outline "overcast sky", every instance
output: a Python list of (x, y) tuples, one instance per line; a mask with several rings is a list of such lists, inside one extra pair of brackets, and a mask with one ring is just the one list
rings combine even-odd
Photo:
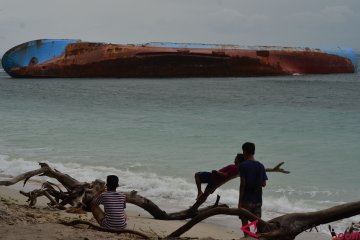
[(94, 41), (118, 43), (139, 43), (155, 41), (218, 43), (226, 43), (244, 45), (263, 45), (315, 47), (349, 47), (360, 49), (360, 0), (175, 0), (62, 0), (0, 0), (0, 56), (9, 48), (26, 41), (44, 38), (73, 38), (88, 41)]

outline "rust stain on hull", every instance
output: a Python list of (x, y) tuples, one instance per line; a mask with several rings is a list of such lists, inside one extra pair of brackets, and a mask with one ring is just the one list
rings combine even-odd
[(248, 76), (263, 76), (296, 74), (353, 73), (355, 69), (350, 59), (318, 51), (279, 49), (263, 49), (259, 50), (231, 48), (218, 49), (206, 48), (187, 48), (140, 45), (121, 45), (97, 43), (79, 42), (67, 45), (63, 54), (40, 64), (31, 64), (27, 66), (11, 68), (11, 75), (18, 77), (115, 77), (123, 78), (128, 77), (142, 78), (147, 77), (225, 77)]

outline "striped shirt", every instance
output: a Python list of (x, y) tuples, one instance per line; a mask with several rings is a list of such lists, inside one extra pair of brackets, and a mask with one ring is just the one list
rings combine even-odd
[(104, 212), (105, 214), (103, 222), (103, 227), (111, 229), (122, 229), (126, 228), (127, 224), (126, 223), (126, 219), (124, 210), (126, 207), (126, 197), (124, 193), (120, 192), (106, 191), (108, 192), (103, 192), (95, 201), (97, 205), (101, 205), (100, 204), (104, 205)]

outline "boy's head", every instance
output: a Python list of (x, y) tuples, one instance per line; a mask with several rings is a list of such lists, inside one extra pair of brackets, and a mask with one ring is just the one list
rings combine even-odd
[(245, 161), (244, 155), (240, 153), (239, 152), (236, 156), (234, 161), (235, 165), (239, 166), (241, 163), (241, 162)]
[(243, 153), (245, 157), (245, 158), (250, 155), (254, 155), (255, 153), (255, 144), (250, 142), (247, 142), (243, 144), (242, 147)]
[(115, 175), (111, 175), (107, 176), (107, 181), (106, 185), (109, 191), (110, 190), (116, 190), (116, 189), (119, 185), (119, 180), (117, 176)]

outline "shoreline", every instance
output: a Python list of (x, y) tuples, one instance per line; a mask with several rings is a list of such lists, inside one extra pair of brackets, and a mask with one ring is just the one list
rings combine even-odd
[[(118, 239), (118, 235), (110, 233), (99, 232), (95, 230), (76, 227), (65, 226), (58, 223), (59, 219), (68, 221), (78, 219), (95, 222), (91, 213), (81, 214), (67, 213), (66, 211), (52, 210), (46, 207), (47, 199), (44, 197), (39, 198), (35, 208), (28, 208), (26, 201), (26, 197), (20, 194), (17, 190), (22, 189), (28, 191), (39, 183), (31, 182), (26, 188), (22, 188), (22, 182), (9, 187), (0, 186), (0, 235), (10, 240), (23, 239), (23, 235), (30, 235), (29, 239), (37, 239), (41, 240), (50, 239), (79, 239), (79, 237), (86, 239), (97, 239), (101, 238), (112, 239)], [(127, 228), (145, 233), (153, 239), (166, 236), (187, 222), (185, 221), (166, 221), (153, 219), (151, 215), (144, 210), (131, 204), (128, 204), (126, 210), (128, 218), (128, 226)], [(186, 238), (213, 239), (238, 239), (243, 236), (241, 231), (228, 228), (220, 224), (215, 223), (215, 218), (210, 222), (203, 222), (198, 224), (180, 237)], [(301, 233), (295, 240), (321, 240), (330, 239), (330, 236), (322, 233)], [(127, 234), (121, 235), (123, 239), (136, 239)], [(17, 231), (21, 228), (21, 232)]]

